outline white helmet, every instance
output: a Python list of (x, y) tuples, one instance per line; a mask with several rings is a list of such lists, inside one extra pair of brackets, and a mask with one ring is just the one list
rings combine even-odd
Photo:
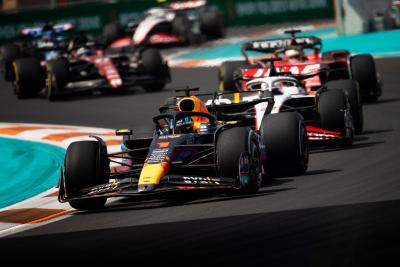
[(290, 49), (285, 51), (285, 55), (289, 60), (294, 59), (299, 60), (301, 56), (301, 54), (299, 50), (295, 49)]

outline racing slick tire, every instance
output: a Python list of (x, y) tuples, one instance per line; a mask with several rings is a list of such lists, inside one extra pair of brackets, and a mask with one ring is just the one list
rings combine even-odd
[(320, 116), (320, 122), (322, 128), (330, 131), (339, 132), (347, 136), (344, 136), (342, 141), (335, 143), (336, 144), (346, 146), (350, 146), (353, 142), (353, 129), (347, 127), (346, 123), (345, 112), (347, 108), (347, 98), (345, 93), (341, 90), (332, 90), (321, 93), (318, 99), (318, 109)]
[(44, 86), (44, 80), (43, 69), (41, 65), (39, 60), (35, 58), (18, 58), (13, 63), (14, 82), (13, 84), (15, 93), (19, 99), (29, 98), (38, 95), (38, 94)]
[(106, 44), (110, 44), (120, 38), (124, 36), (124, 30), (120, 23), (116, 22), (113, 22), (106, 25), (103, 30), (103, 37)]
[(68, 64), (67, 60), (63, 59), (54, 59), (56, 60), (51, 60), (46, 63), (46, 89), (45, 94), (48, 100), (56, 100), (60, 99), (63, 95), (63, 90), (65, 86), (68, 82), (69, 76), (69, 71)]
[[(157, 77), (157, 79), (162, 79), (168, 76), (168, 70), (163, 62), (162, 57), (158, 50), (151, 48), (144, 50), (141, 54), (141, 60), (143, 65), (144, 73)], [(143, 85), (143, 88), (147, 91), (156, 91), (161, 90), (165, 87), (165, 82), (157, 81), (157, 82), (150, 84)]]
[(18, 46), (14, 44), (6, 44), (0, 47), (0, 58), (1, 70), (3, 73), (5, 82), (6, 81), (10, 81), (14, 80), (13, 75), (13, 67), (12, 65), (14, 60), (20, 57), (21, 53), (19, 46)]
[(194, 44), (198, 44), (202, 42), (202, 37), (200, 33), (196, 33), (192, 31), (192, 26), (190, 25), (194, 24), (184, 15), (177, 15), (172, 22), (172, 30), (173, 34), (180, 36), (182, 38), (181, 41), (183, 44), (187, 44), (191, 45)]
[(358, 55), (350, 58), (350, 66), (351, 78), (359, 83), (360, 95), (363, 100), (371, 102), (375, 102), (381, 94), (381, 89), (379, 83), (374, 60), (372, 56), (368, 54), (364, 54)]
[(355, 80), (338, 80), (336, 81), (331, 81), (327, 82), (326, 87), (327, 85), (328, 90), (332, 90), (336, 89), (342, 90), (346, 92), (349, 100), (350, 105), (351, 113), (353, 119), (355, 134), (361, 134), (363, 130), (363, 109), (360, 96), (358, 84)]
[(260, 133), (266, 148), (266, 160), (264, 165), (264, 169), (268, 177), (275, 177), (285, 175), (302, 175), (307, 171), (309, 158), (309, 147), (306, 130), (304, 125), (304, 121), (301, 115), (296, 112), (281, 112), (283, 113), (267, 114), (262, 120), (260, 128)]
[[(69, 197), (73, 197), (82, 189), (98, 185), (104, 184), (108, 182), (109, 163), (106, 149), (99, 141), (78, 141), (70, 144), (66, 153), (64, 166), (65, 174), (65, 189)], [(72, 207), (79, 210), (89, 210), (102, 208), (108, 198), (102, 197), (98, 198), (92, 198), (73, 200), (69, 202)]]
[(240, 91), (240, 87), (238, 89), (234, 78), (234, 72), (241, 67), (247, 66), (249, 64), (245, 61), (227, 61), (222, 63), (219, 69), (219, 90), (222, 92), (228, 91), (229, 92), (236, 92)]
[[(239, 168), (240, 160), (242, 153), (248, 153), (250, 161), (249, 164), (249, 178), (246, 184), (241, 187), (240, 192), (245, 194), (256, 193), (259, 189), (261, 187), (263, 178), (261, 174), (261, 154), (260, 147), (256, 139), (250, 136), (252, 131), (247, 127), (235, 127), (224, 130), (219, 134), (216, 146), (217, 166), (220, 177), (227, 177), (234, 178), (238, 177), (240, 172)], [(233, 140), (235, 140), (235, 145), (231, 145)]]
[(200, 27), (203, 34), (209, 39), (215, 39), (222, 38), (225, 34), (225, 30), (224, 17), (222, 12), (215, 8), (206, 8), (208, 9), (204, 9), (200, 15)]

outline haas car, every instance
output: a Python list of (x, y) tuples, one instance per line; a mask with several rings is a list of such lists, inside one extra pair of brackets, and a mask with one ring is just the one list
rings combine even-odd
[(149, 91), (159, 90), (163, 88), (166, 83), (170, 81), (170, 76), (168, 64), (164, 62), (160, 54), (157, 50), (150, 48), (131, 46), (120, 48), (107, 48), (102, 44), (91, 40), (84, 36), (78, 36), (70, 41), (67, 53), (55, 59), (45, 61), (41, 63), (37, 61), (27, 64), (23, 64), (17, 61), (14, 62), (15, 79), (14, 86), (16, 94), (20, 98), (32, 97), (40, 93), (51, 100), (59, 99), (68, 95), (83, 91), (116, 90), (138, 85)]
[[(72, 143), (67, 150), (64, 167), (62, 171), (59, 194), (59, 202), (69, 202), (72, 207), (83, 210), (103, 207), (108, 197), (123, 196), (133, 197), (147, 195), (159, 195), (166, 196), (183, 192), (213, 190), (220, 192), (243, 194), (255, 193), (268, 178), (277, 175), (300, 175), (306, 171), (308, 163), (308, 142), (302, 117), (296, 112), (270, 114), (274, 101), (268, 91), (262, 92), (265, 96), (250, 100), (245, 98), (254, 92), (238, 94), (215, 94), (206, 103), (200, 98), (212, 95), (190, 95), (191, 89), (184, 89), (185, 94), (168, 100), (160, 109), (160, 114), (153, 118), (155, 129), (153, 136), (149, 138), (135, 138), (131, 130), (118, 130), (117, 135), (123, 135), (122, 152), (108, 153), (105, 143), (97, 136), (93, 141), (81, 141)], [(255, 129), (255, 119), (254, 106), (261, 103), (271, 103), (264, 114), (259, 129)], [(110, 172), (110, 162), (122, 165), (114, 172)]]
[[(136, 45), (161, 45), (196, 44), (206, 40), (214, 39), (223, 37), (225, 30), (223, 13), (214, 6), (209, 6), (205, 0), (196, 0), (194, 1), (181, 1), (168, 3), (162, 6), (155, 7), (147, 11), (143, 20), (130, 22), (125, 29), (118, 23), (111, 23), (104, 28), (103, 35), (107, 42), (116, 42), (115, 45), (123, 46), (132, 43)], [(121, 37), (129, 35), (124, 38)]]
[[(347, 146), (352, 144), (353, 138), (354, 127), (350, 104), (347, 96), (343, 90), (330, 90), (326, 87), (322, 87), (317, 91), (316, 95), (310, 95), (302, 83), (296, 78), (278, 73), (274, 76), (253, 79), (246, 84), (248, 92), (256, 92), (249, 98), (258, 99), (263, 91), (269, 91), (274, 97), (275, 101), (271, 112), (272, 114), (291, 111), (297, 111), (303, 116), (306, 126), (308, 139), (312, 145), (343, 145)], [(258, 123), (264, 115), (265, 110), (269, 107), (264, 103), (260, 103), (255, 106), (257, 121), (256, 128), (259, 127)], [(299, 76), (300, 79), (309, 77)]]
[[(274, 58), (281, 58), (282, 60), (276, 62), (275, 65), (281, 72), (288, 72), (305, 75), (323, 69), (320, 76), (315, 76), (304, 81), (308, 91), (312, 94), (323, 84), (328, 81), (347, 80), (353, 80), (357, 82), (359, 86), (359, 93), (362, 100), (367, 101), (376, 101), (382, 93), (380, 77), (376, 70), (374, 59), (370, 54), (360, 54), (352, 55), (346, 50), (338, 50), (321, 53), (322, 47), (321, 39), (311, 36), (299, 37), (295, 35), (301, 31), (296, 30), (284, 31), (292, 36), (287, 38), (251, 41), (242, 45), (242, 53), (245, 59), (244, 61), (232, 61), (224, 62), (220, 68), (220, 90), (236, 90), (235, 80), (242, 78), (246, 80), (270, 75), (265, 68), (265, 59)], [(246, 86), (243, 84), (239, 86)]]
[(20, 32), (21, 42), (2, 45), (0, 49), (0, 65), (3, 76), (6, 81), (13, 81), (15, 78), (13, 70), (15, 68), (15, 64), (20, 65), (27, 65), (28, 67), (40, 61), (53, 59), (58, 57), (65, 52), (68, 42), (67, 36), (74, 28), (72, 23), (54, 24), (46, 24), (41, 27), (26, 28), (22, 28)]

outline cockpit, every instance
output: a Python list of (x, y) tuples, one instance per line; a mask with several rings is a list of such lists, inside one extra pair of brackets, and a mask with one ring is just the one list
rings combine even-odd
[(248, 91), (269, 91), (274, 95), (290, 94), (294, 94), (299, 93), (299, 88), (301, 87), (297, 81), (296, 80), (286, 79), (277, 79), (275, 80), (264, 81), (260, 81), (252, 82), (248, 83), (247, 88)]

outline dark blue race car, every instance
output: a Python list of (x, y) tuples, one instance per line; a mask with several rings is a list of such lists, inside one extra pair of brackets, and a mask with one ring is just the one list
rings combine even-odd
[(62, 24), (46, 24), (40, 27), (26, 28), (21, 29), (20, 35), (21, 39), (20, 42), (5, 44), (0, 47), (0, 67), (5, 80), (8, 81), (12, 81), (15, 79), (14, 75), (13, 66), (16, 60), (22, 60), (24, 64), (30, 67), (37, 66), (41, 61), (53, 59), (57, 58), (66, 51), (68, 42), (67, 41), (67, 37), (68, 32), (72, 31), (74, 27), (72, 23), (64, 23)]

